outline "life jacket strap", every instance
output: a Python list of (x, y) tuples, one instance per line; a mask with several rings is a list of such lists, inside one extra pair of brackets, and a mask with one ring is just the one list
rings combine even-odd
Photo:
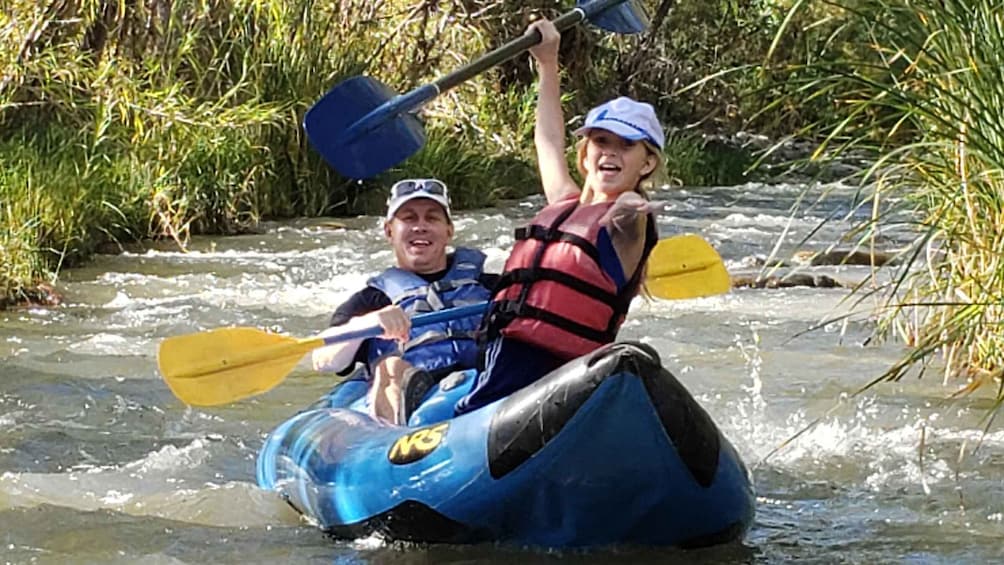
[(529, 318), (539, 320), (583, 338), (599, 343), (608, 343), (614, 341), (616, 337), (616, 328), (612, 332), (609, 326), (606, 330), (598, 330), (584, 325), (557, 314), (550, 312), (513, 300), (505, 300), (494, 303), (492, 315), (495, 319), (492, 324), (495, 335), (488, 338), (490, 339), (498, 335), (504, 327), (517, 318)]
[(473, 330), (467, 331), (449, 328), (445, 331), (428, 331), (407, 342), (402, 349), (402, 353), (406, 353), (413, 348), (449, 340), (455, 341), (458, 340), (476, 340), (477, 336), (477, 331)]
[(531, 239), (546, 243), (563, 242), (571, 244), (579, 248), (590, 257), (599, 265), (600, 259), (599, 251), (593, 243), (586, 239), (580, 236), (562, 231), (555, 226), (547, 227), (540, 225), (530, 225), (516, 229), (515, 236), (515, 240), (524, 240)]

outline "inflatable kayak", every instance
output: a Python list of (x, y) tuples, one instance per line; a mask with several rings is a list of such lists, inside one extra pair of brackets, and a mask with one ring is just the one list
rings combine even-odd
[(458, 543), (492, 541), (532, 546), (577, 547), (622, 544), (696, 547), (739, 539), (753, 521), (754, 495), (746, 467), (711, 419), (662, 363), (653, 349), (636, 343), (616, 343), (573, 361), (506, 398), (462, 416), (453, 417), (453, 404), (472, 387), (474, 371), (452, 374), (431, 389), (404, 427), (379, 423), (362, 412), (366, 381), (351, 379), (338, 386), (318, 404), (281, 424), (267, 439), (258, 457), (257, 478), (261, 487), (279, 492), (292, 506), (337, 537), (353, 539), (375, 534), (394, 540)]

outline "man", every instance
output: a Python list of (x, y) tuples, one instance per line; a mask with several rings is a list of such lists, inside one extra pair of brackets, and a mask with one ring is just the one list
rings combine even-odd
[[(366, 287), (353, 295), (334, 312), (328, 334), (377, 325), (384, 330), (379, 338), (359, 339), (316, 349), (312, 357), (314, 369), (347, 373), (358, 361), (367, 365), (370, 381), (368, 400), (371, 416), (394, 424), (403, 425), (426, 389), (450, 372), (476, 367), (477, 347), (475, 335), (482, 315), (411, 329), (410, 317), (416, 314), (487, 301), (498, 276), (482, 273), (485, 255), (476, 249), (458, 248), (451, 255), (446, 252), (454, 234), (447, 189), (443, 182), (433, 179), (411, 179), (398, 182), (391, 188), (383, 231), (394, 251), (396, 266), (369, 280)], [(408, 391), (406, 403), (402, 391)]]

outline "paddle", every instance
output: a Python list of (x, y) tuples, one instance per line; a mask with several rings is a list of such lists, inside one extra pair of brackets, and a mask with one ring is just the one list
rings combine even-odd
[[(334, 87), (309, 109), (304, 118), (304, 128), (311, 143), (331, 166), (344, 176), (358, 179), (371, 177), (390, 168), (413, 154), (425, 144), (424, 129), (417, 118), (409, 113), (440, 94), (498, 64), (513, 58), (540, 42), (540, 33), (533, 30), (432, 83), (418, 87), (403, 95), (397, 95), (386, 85), (371, 77), (359, 76), (345, 80)], [(560, 33), (587, 19), (601, 28), (618, 33), (637, 33), (647, 28), (647, 18), (635, 0), (578, 0), (578, 7), (552, 21)]]
[(731, 278), (719, 254), (707, 241), (695, 234), (686, 234), (661, 240), (652, 251), (648, 260), (646, 278), (646, 288), (651, 295), (663, 299), (687, 299), (726, 293), (731, 289)]
[[(326, 336), (300, 339), (247, 327), (225, 328), (167, 338), (162, 341), (158, 353), (158, 364), (163, 377), (174, 394), (188, 404), (203, 406), (225, 404), (265, 392), (282, 382), (297, 364), (304, 354), (318, 347), (365, 337), (375, 337), (383, 333), (379, 326)], [(708, 296), (728, 292), (730, 288), (729, 276), (720, 257), (711, 245), (698, 236), (690, 234), (661, 240), (649, 258), (646, 285), (653, 296), (670, 299)], [(411, 324), (416, 327), (460, 318), (484, 312), (487, 302), (415, 316)]]
[[(167, 338), (162, 341), (158, 353), (158, 365), (165, 380), (175, 396), (189, 404), (204, 406), (224, 404), (265, 392), (280, 383), (306, 353), (323, 346), (363, 338), (379, 336), (383, 330), (378, 325), (333, 335), (300, 339), (247, 327), (222, 328)], [(486, 302), (415, 316), (412, 320), (412, 326), (428, 325), (484, 313)]]

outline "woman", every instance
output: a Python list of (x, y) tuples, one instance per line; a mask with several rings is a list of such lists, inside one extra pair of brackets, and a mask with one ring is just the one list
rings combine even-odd
[(485, 341), (480, 358), (481, 373), (472, 391), (458, 402), (455, 412), (462, 414), (493, 402), (533, 382), (572, 359), (613, 341), (631, 302), (641, 288), (645, 263), (658, 238), (654, 217), (649, 214), (656, 207), (646, 199), (641, 185), (662, 167), (663, 132), (652, 107), (623, 96), (590, 110), (585, 125), (574, 133), (582, 137), (577, 144), (577, 167), (584, 180), (581, 188), (571, 176), (566, 163), (564, 120), (561, 108), (558, 57), (560, 35), (550, 21), (540, 21), (530, 25), (541, 34), (541, 42), (530, 50), (538, 65), (539, 91), (535, 133), (538, 163), (547, 205), (526, 227), (516, 230), (516, 242), (495, 291), (491, 306), (482, 326)]

